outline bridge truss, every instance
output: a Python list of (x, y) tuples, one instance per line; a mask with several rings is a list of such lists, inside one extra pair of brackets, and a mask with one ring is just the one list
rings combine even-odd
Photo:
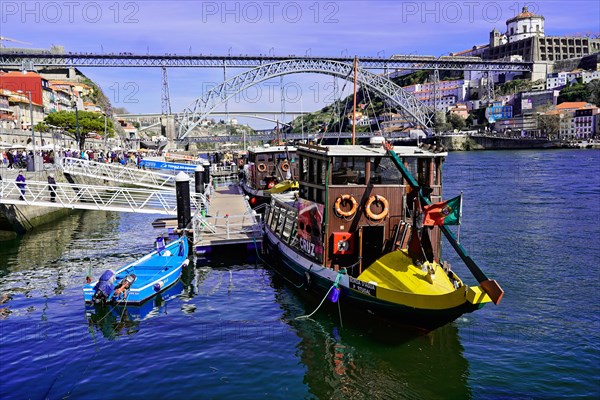
[[(182, 112), (178, 117), (179, 126), (178, 139), (184, 139), (190, 134), (192, 130), (216, 108), (237, 94), (254, 85), (275, 77), (296, 73), (318, 73), (340, 77), (349, 80), (353, 79), (353, 65), (336, 61), (313, 58), (285, 60), (265, 65), (246, 71), (225, 81), (206, 92)], [(414, 125), (420, 125), (426, 129), (432, 126), (434, 110), (424, 104), (411, 94), (387, 78), (370, 72), (360, 67), (357, 72), (357, 81), (362, 85), (372, 90), (401, 110)]]
[[(295, 60), (333, 61), (343, 63), (352, 64), (354, 57), (310, 57), (290, 55), (286, 56), (252, 55), (231, 55), (227, 56), (211, 55), (145, 55), (128, 53), (116, 54), (73, 53), (65, 54), (52, 54), (48, 53), (36, 54), (10, 51), (10, 49), (4, 49), (0, 55), (0, 66), (20, 67), (31, 64), (40, 67), (180, 67), (224, 68), (224, 66), (236, 68), (251, 68), (282, 61)], [(422, 55), (395, 55), (390, 58), (368, 57), (359, 57), (362, 69), (395, 70), (432, 70), (436, 69), (443, 70), (515, 72), (532, 72), (532, 62), (512, 61), (497, 61), (483, 60), (478, 57), (462, 57), (446, 56), (438, 57)]]

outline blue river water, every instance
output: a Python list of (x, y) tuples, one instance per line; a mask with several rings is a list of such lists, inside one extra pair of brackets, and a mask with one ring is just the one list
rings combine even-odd
[[(594, 150), (451, 152), (444, 167), (444, 190), (446, 199), (464, 192), (461, 241), (488, 276), (498, 281), (507, 293), (499, 306), (489, 305), (427, 335), (417, 336), (398, 327), (346, 318), (352, 313), (341, 304), (344, 320), (341, 326), (337, 313), (321, 310), (309, 321), (294, 318), (312, 312), (320, 299), (308, 299), (257, 260), (241, 260), (230, 257), (208, 260), (186, 271), (180, 283), (143, 308), (114, 309), (88, 317), (80, 291), (88, 268), (97, 276), (104, 270), (132, 261), (149, 251), (158, 232), (149, 228), (154, 216), (81, 211), (13, 241), (0, 243), (0, 399), (117, 398), (210, 398), (233, 399), (281, 398), (357, 399), (516, 398), (600, 398), (600, 151)], [(470, 284), (475, 282), (448, 245), (443, 248), (457, 273)]]

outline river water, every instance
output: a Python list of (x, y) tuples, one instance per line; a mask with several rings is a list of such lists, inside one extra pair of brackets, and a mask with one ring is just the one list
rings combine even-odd
[[(83, 302), (81, 287), (88, 267), (97, 277), (103, 270), (132, 261), (149, 251), (158, 232), (150, 229), (151, 216), (97, 212), (79, 212), (0, 247), (0, 399), (116, 398), (220, 398), (227, 399), (284, 398), (360, 399), (511, 398), (600, 397), (600, 150), (519, 151), (450, 153), (445, 164), (445, 198), (464, 193), (461, 241), (485, 272), (500, 283), (507, 294), (499, 306), (489, 305), (427, 335), (408, 334), (398, 327), (344, 319), (342, 327), (336, 313), (320, 311), (310, 320), (293, 319), (314, 310), (316, 302), (305, 297), (259, 262), (222, 258), (201, 263), (185, 273), (181, 282), (155, 301), (142, 308), (115, 309), (88, 319)], [(447, 245), (444, 249), (455, 270), (470, 284), (474, 281)]]

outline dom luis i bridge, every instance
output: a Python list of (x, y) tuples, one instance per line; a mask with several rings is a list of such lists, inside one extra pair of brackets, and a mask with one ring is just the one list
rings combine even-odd
[[(433, 75), (434, 89), (439, 77), (439, 71), (479, 71), (489, 78), (492, 73), (510, 72), (527, 74), (532, 72), (532, 63), (520, 61), (490, 61), (475, 57), (407, 55), (395, 55), (389, 58), (371, 57), (324, 57), (257, 55), (146, 55), (127, 53), (114, 54), (68, 53), (63, 54), (14, 52), (3, 50), (0, 59), (0, 67), (27, 68), (123, 67), (146, 67), (162, 69), (162, 111), (159, 123), (166, 127), (167, 136), (181, 141), (206, 141), (193, 138), (198, 136), (197, 126), (205, 119), (218, 113), (217, 109), (226, 104), (230, 99), (249, 88), (270, 79), (292, 74), (313, 73), (328, 75), (355, 82), (383, 99), (413, 126), (431, 132), (435, 113), (433, 108), (429, 107), (391, 80), (389, 74), (380, 71), (421, 70), (431, 70)], [(223, 82), (203, 92), (186, 108), (174, 114), (171, 109), (167, 73), (167, 68), (221, 68), (225, 71)], [(244, 69), (240, 74), (227, 78), (227, 68)], [(492, 79), (487, 79), (489, 93), (493, 88)], [(249, 112), (245, 116), (261, 114)], [(144, 116), (137, 115), (138, 120)]]

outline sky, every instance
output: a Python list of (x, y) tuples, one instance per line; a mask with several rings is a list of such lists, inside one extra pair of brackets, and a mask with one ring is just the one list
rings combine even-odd
[[(546, 35), (600, 34), (600, 1), (515, 1), (511, 0), (419, 1), (392, 0), (386, 1), (276, 1), (94, 1), (78, 0), (56, 1), (16, 1), (0, 0), (0, 36), (29, 43), (25, 45), (9, 41), (1, 42), (6, 47), (48, 48), (52, 45), (63, 45), (67, 52), (161, 54), (256, 54), (329, 56), (388, 57), (394, 54), (415, 54), (439, 56), (487, 43), (489, 31), (495, 27), (503, 33), (506, 29), (506, 20), (518, 14), (525, 4), (533, 13), (544, 15)], [(124, 107), (132, 113), (161, 112), (161, 71), (157, 68), (81, 68), (82, 72), (100, 85), (115, 107)], [(284, 76), (285, 109), (289, 111), (313, 111), (335, 99), (333, 78), (314, 74), (297, 74)], [(168, 68), (172, 112), (180, 112), (208, 88), (223, 81), (224, 69)], [(277, 79), (243, 93), (228, 103), (228, 110), (281, 111), (281, 96), (279, 83)], [(228, 79), (244, 70), (230, 68), (225, 72)], [(268, 122), (251, 122), (252, 127), (264, 128)], [(342, 95), (350, 94), (352, 84), (347, 84)], [(345, 82), (338, 81), (339, 89)]]

